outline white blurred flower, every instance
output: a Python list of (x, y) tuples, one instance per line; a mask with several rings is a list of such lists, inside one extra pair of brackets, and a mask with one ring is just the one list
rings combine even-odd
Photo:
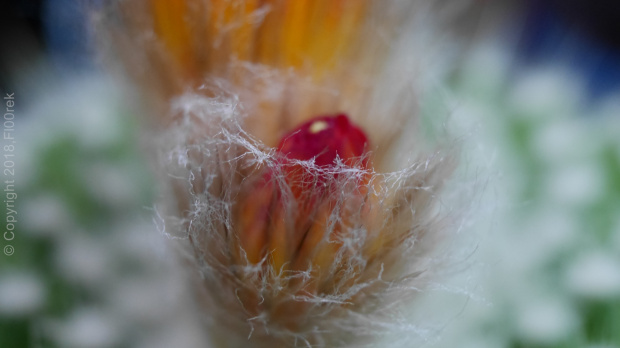
[(203, 335), (203, 328), (199, 320), (189, 320), (186, 318), (176, 318), (176, 319), (168, 321), (167, 325), (162, 328), (153, 334), (147, 335), (136, 342), (135, 348), (168, 348), (172, 347), (187, 348), (205, 348), (205, 341)]
[(61, 234), (67, 231), (72, 227), (73, 221), (70, 213), (66, 205), (62, 199), (52, 194), (43, 194), (37, 197), (25, 199), (22, 206), (23, 218), (22, 222), (24, 230), (35, 235), (52, 235)]
[(562, 69), (551, 67), (544, 67), (527, 71), (522, 71), (518, 77), (509, 100), (509, 106), (521, 115), (535, 119), (565, 117), (567, 113), (574, 112), (581, 99), (583, 94), (577, 78), (567, 69)]
[(0, 314), (11, 316), (21, 316), (31, 314), (39, 309), (44, 304), (45, 298), (45, 289), (42, 280), (34, 274), (27, 272), (22, 272), (13, 274), (5, 274), (0, 276)]
[(534, 137), (532, 141), (535, 153), (543, 160), (546, 165), (561, 165), (569, 161), (588, 159), (592, 154), (598, 140), (588, 135), (589, 125), (583, 119), (570, 119), (547, 122), (534, 130)]
[(98, 241), (91, 237), (75, 235), (65, 237), (61, 242), (57, 251), (55, 260), (57, 268), (61, 275), (67, 279), (88, 286), (93, 286), (104, 283), (111, 273), (112, 257), (110, 250), (108, 249)]
[(547, 192), (550, 200), (554, 201), (558, 204), (576, 207), (581, 207), (592, 203), (601, 198), (604, 192), (604, 182), (605, 178), (601, 169), (595, 161), (590, 163), (582, 163), (555, 168), (547, 175), (546, 182)]
[(127, 174), (132, 172), (125, 168), (118, 166), (113, 166), (100, 163), (96, 163), (87, 168), (83, 173), (83, 177), (88, 189), (93, 197), (97, 198), (101, 202), (107, 205), (121, 210), (135, 202), (139, 196), (139, 191), (136, 187), (136, 183), (129, 179)]
[(121, 337), (121, 329), (118, 321), (114, 318), (97, 309), (87, 308), (77, 308), (69, 317), (66, 321), (48, 323), (55, 340), (65, 348), (107, 348), (116, 347)]
[(576, 294), (590, 298), (599, 299), (607, 299), (620, 296), (620, 261), (618, 257), (605, 252), (596, 250), (580, 256), (571, 262), (566, 274), (566, 283), (569, 289)]
[(571, 308), (569, 304), (558, 299), (538, 297), (531, 302), (526, 304), (518, 310), (517, 325), (517, 329), (524, 341), (540, 344), (554, 344), (568, 337), (573, 329), (577, 327), (578, 322), (578, 318)]

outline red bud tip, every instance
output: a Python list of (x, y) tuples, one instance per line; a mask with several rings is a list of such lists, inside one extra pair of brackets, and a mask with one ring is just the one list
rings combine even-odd
[[(322, 116), (311, 119), (283, 137), (278, 146), (278, 151), (291, 159), (304, 160), (308, 160), (315, 159), (315, 164), (319, 166), (326, 166), (333, 165), (338, 155), (345, 163), (350, 164), (350, 160), (362, 157), (368, 145), (368, 141), (366, 135), (360, 128), (353, 124), (345, 114), (340, 114), (335, 116)], [(367, 161), (363, 161), (363, 166), (367, 165)]]

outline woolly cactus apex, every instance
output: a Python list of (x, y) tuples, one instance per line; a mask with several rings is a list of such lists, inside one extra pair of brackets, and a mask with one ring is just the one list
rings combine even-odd
[(127, 72), (142, 93), (158, 139), (152, 147), (157, 152), (164, 191), (161, 203), (168, 233), (178, 235), (190, 267), (196, 270), (192, 278), (206, 323), (215, 347), (344, 346), (370, 344), (377, 334), (389, 328), (407, 327), (397, 322), (398, 304), (407, 302), (420, 290), (434, 265), (429, 253), (445, 231), (443, 218), (437, 214), (438, 195), (452, 163), (440, 150), (424, 155), (427, 148), (416, 127), (415, 76), (402, 70), (415, 62), (412, 22), (423, 7), (412, 1), (321, 0), (311, 1), (129, 0), (117, 3), (106, 23), (116, 22), (108, 32)]

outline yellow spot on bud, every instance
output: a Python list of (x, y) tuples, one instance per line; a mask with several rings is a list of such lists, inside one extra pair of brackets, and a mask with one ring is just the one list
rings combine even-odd
[(315, 134), (320, 132), (328, 128), (328, 123), (324, 121), (316, 121), (310, 125), (309, 130), (311, 134)]

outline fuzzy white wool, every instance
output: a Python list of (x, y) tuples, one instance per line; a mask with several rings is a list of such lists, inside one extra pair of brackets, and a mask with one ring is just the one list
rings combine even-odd
[[(162, 194), (156, 212), (158, 227), (168, 237), (181, 245), (180, 252), (196, 290), (196, 301), (216, 346), (292, 346), (365, 344), (382, 335), (428, 341), (437, 336), (437, 331), (411, 322), (402, 307), (424, 290), (442, 267), (457, 264), (468, 256), (451, 252), (458, 247), (452, 237), (468, 228), (461, 221), (477, 188), (452, 186), (442, 191), (454, 167), (457, 146), (444, 131), (437, 131), (431, 140), (420, 127), (419, 95), (430, 80), (429, 63), (446, 64), (429, 54), (437, 44), (429, 28), (434, 26), (434, 2), (395, 0), (384, 2), (350, 2), (346, 10), (326, 4), (315, 7), (352, 22), (339, 21), (334, 34), (326, 21), (326, 28), (303, 27), (304, 20), (291, 24), (286, 13), (299, 3), (275, 2), (227, 19), (220, 15), (236, 6), (226, 1), (215, 7), (210, 1), (183, 2), (175, 9), (128, 1), (115, 3), (114, 29), (108, 30), (127, 71), (144, 96), (143, 111), (149, 123), (147, 147), (154, 156)], [(332, 166), (319, 167), (312, 161), (287, 160), (275, 147), (283, 136), (313, 117), (344, 113), (369, 136), (369, 153), (355, 163), (338, 158)], [(281, 51), (264, 46), (271, 53), (283, 56), (273, 60), (242, 54), (248, 44), (251, 52), (291, 33), (299, 34), (300, 48), (283, 41)], [(251, 211), (244, 216), (245, 202), (258, 202), (255, 211), (268, 210), (266, 227), (250, 225), (263, 222)], [(252, 41), (238, 40), (235, 30), (243, 27), (246, 20)], [(323, 23), (323, 18), (311, 18), (312, 11), (299, 7), (299, 16), (308, 16), (308, 23)], [(262, 200), (257, 192), (264, 178), (272, 196)], [(286, 174), (297, 168), (302, 174), (295, 185)], [(203, 8), (213, 16), (196, 16), (190, 7)], [(266, 230), (268, 242), (251, 234)], [(160, 21), (179, 21), (173, 26), (159, 26)], [(214, 26), (208, 36), (198, 28)], [(269, 29), (271, 20), (276, 21), (274, 34)], [(317, 29), (324, 34), (304, 35)], [(281, 250), (286, 256), (274, 261)], [(452, 199), (467, 193), (469, 198)], [(357, 9), (359, 17), (349, 18)], [(322, 206), (314, 207), (315, 197)], [(358, 165), (367, 160), (371, 166)]]
[[(380, 272), (378, 278), (368, 279), (345, 291), (302, 296), (287, 293), (284, 284), (295, 279), (311, 281), (310, 273), (284, 271), (270, 268), (267, 258), (255, 266), (228, 265), (217, 262), (211, 251), (204, 250), (200, 245), (216, 245), (214, 249), (224, 253), (227, 247), (220, 234), (224, 228), (234, 231), (232, 212), (244, 183), (265, 168), (270, 168), (272, 173), (278, 173), (273, 180), (285, 190), (284, 168), (278, 159), (279, 155), (243, 129), (243, 110), (236, 97), (218, 96), (213, 99), (187, 94), (173, 103), (173, 111), (182, 115), (180, 122), (161, 137), (159, 147), (168, 148), (160, 153), (160, 160), (173, 184), (184, 186), (186, 191), (181, 197), (186, 197), (190, 210), (180, 219), (175, 207), (169, 206), (159, 214), (167, 217), (165, 232), (180, 238), (187, 247), (193, 247), (198, 268), (208, 285), (203, 295), (213, 304), (205, 311), (216, 320), (224, 315), (237, 324), (246, 326), (245, 332), (251, 337), (265, 330), (274, 336), (291, 336), (301, 342), (311, 336), (314, 340), (333, 335), (358, 335), (373, 337), (380, 333), (413, 336), (423, 340), (436, 336), (433, 332), (410, 323), (408, 319), (395, 316), (394, 309), (424, 287), (428, 277), (445, 259), (436, 257), (431, 250), (438, 239), (451, 230), (446, 219), (451, 210), (437, 210), (433, 202), (443, 176), (441, 167), (451, 160), (440, 151), (413, 162), (396, 171), (387, 173), (378, 173), (341, 164), (330, 167), (316, 167), (312, 161), (295, 161), (294, 164), (306, 167), (308, 171), (327, 178), (327, 185), (335, 184), (342, 189), (334, 193), (340, 202), (346, 202), (354, 193), (351, 184), (364, 175), (371, 174), (372, 192), (383, 198), (382, 205), (406, 211), (416, 217), (408, 235), (401, 244), (399, 267), (403, 266), (402, 275), (384, 280)], [(307, 303), (316, 308), (308, 314), (310, 320), (318, 320), (320, 327), (311, 328), (309, 332), (295, 333), (280, 329), (269, 322), (268, 312), (249, 319), (222, 303), (216, 304), (212, 292), (219, 292), (228, 285), (219, 283), (222, 276), (227, 274), (231, 276), (240, 272), (244, 277), (257, 280), (264, 277), (255, 290), (264, 297), (277, 296)], [(342, 248), (335, 256), (331, 269), (335, 272), (342, 269), (346, 278), (355, 279), (359, 274), (356, 267), (365, 267), (368, 261), (360, 252), (370, 231), (363, 228), (352, 230), (341, 238)], [(375, 312), (352, 310), (341, 311), (342, 305), (350, 303), (355, 296), (373, 285), (383, 288), (369, 304), (381, 298), (380, 302), (386, 302), (384, 310)], [(235, 287), (223, 291), (233, 297), (223, 303), (235, 303)], [(332, 213), (331, 224), (339, 221), (338, 213)], [(411, 201), (397, 202), (399, 196), (411, 197)], [(418, 232), (427, 229), (428, 235), (422, 239)], [(269, 269), (267, 277), (261, 275), (265, 267)], [(196, 125), (208, 125), (198, 132)], [(377, 225), (390, 224), (386, 221), (377, 221)], [(420, 202), (415, 196), (428, 197)]]

